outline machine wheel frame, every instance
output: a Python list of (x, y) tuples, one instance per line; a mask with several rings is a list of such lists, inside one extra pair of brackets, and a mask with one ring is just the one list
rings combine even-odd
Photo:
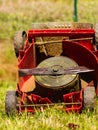
[(22, 50), (24, 48), (24, 44), (26, 40), (27, 35), (25, 31), (19, 31), (15, 33), (14, 38), (14, 50), (17, 58), (19, 55), (19, 50)]
[(17, 105), (18, 101), (17, 96), (18, 98), (17, 93), (17, 91), (7, 91), (5, 99), (5, 112), (8, 113), (6, 114), (10, 116), (11, 115), (18, 113)]
[(83, 106), (84, 108), (90, 110), (88, 111), (93, 111), (94, 110), (95, 102), (95, 87), (94, 86), (91, 86), (84, 88), (83, 95)]

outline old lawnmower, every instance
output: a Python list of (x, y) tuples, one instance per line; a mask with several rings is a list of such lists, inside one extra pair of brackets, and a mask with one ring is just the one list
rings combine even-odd
[(76, 112), (81, 112), (84, 107), (90, 110), (94, 109), (95, 100), (95, 96), (98, 95), (98, 41), (97, 26), (94, 28), (92, 24), (88, 23), (53, 23), (33, 24), (31, 31), (30, 29), (26, 35), (26, 31), (20, 31), (15, 34), (14, 41), (14, 45), (15, 53), (18, 59), (18, 76), (17, 91), (7, 91), (5, 101), (5, 109), (7, 114), (10, 115), (13, 111), (14, 113), (26, 111), (33, 113), (37, 110), (41, 110), (42, 106), (44, 108), (51, 107), (56, 105), (61, 107), (67, 112), (73, 111)]

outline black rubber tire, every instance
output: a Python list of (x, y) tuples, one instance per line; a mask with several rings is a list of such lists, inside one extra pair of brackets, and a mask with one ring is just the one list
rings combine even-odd
[(83, 104), (84, 108), (90, 110), (90, 111), (94, 110), (95, 100), (95, 87), (93, 86), (89, 86), (91, 87), (87, 87), (84, 89), (83, 96)]
[(5, 110), (6, 114), (10, 116), (10, 115), (18, 113), (17, 106), (16, 108), (17, 102), (17, 96), (16, 91), (7, 91), (5, 99)]
[(14, 48), (16, 56), (17, 58), (19, 55), (19, 50), (22, 50), (24, 46), (24, 45), (27, 35), (25, 31), (19, 31), (15, 33), (14, 38)]
[(96, 23), (95, 28), (95, 43), (98, 47), (98, 23)]

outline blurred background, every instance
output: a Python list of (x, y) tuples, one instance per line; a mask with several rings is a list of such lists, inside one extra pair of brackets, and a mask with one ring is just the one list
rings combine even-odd
[(8, 81), (6, 80), (16, 81), (17, 73), (17, 60), (14, 53), (13, 44), (13, 39), (15, 32), (17, 32), (19, 30), (24, 30), (29, 31), (27, 30), (32, 29), (32, 23), (39, 22), (72, 22), (76, 21), (81, 22), (89, 22), (95, 24), (98, 22), (98, 0), (0, 0), (0, 77), (1, 85), (4, 80)]
[(84, 111), (84, 113), (79, 115), (71, 113), (72, 114), (63, 114), (63, 112), (57, 110), (59, 109), (54, 109), (54, 111), (50, 110), (50, 109), (44, 113), (44, 111), (41, 115), (38, 111), (35, 116), (31, 116), (28, 114), (24, 113), (24, 116), (21, 116), (17, 117), (17, 116), (10, 118), (5, 114), (5, 100), (6, 92), (10, 90), (16, 90), (17, 84), (17, 64), (18, 62), (14, 52), (14, 48), (13, 44), (14, 42), (13, 38), (15, 33), (20, 30), (25, 30), (26, 32), (30, 29), (32, 29), (32, 23), (47, 22), (76, 22), (74, 21), (83, 22), (87, 22), (95, 24), (98, 23), (98, 0), (0, 0), (0, 122), (0, 130), (21, 130), (19, 129), (28, 130), (26, 129), (33, 130), (33, 125), (36, 130), (38, 129), (42, 130), (41, 128), (49, 130), (57, 130), (61, 129), (63, 130), (63, 127), (67, 130), (71, 127), (67, 128), (69, 124), (69, 126), (74, 126), (70, 129), (93, 130), (97, 130), (98, 122), (98, 105), (96, 105), (96, 111), (93, 112), (95, 113), (91, 113)]

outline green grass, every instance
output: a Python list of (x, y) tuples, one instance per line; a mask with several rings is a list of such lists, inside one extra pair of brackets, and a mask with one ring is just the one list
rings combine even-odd
[[(90, 112), (86, 110), (82, 110), (84, 111), (80, 114), (72, 113), (67, 114), (66, 112), (60, 110), (56, 107), (53, 109), (49, 108), (41, 113), (37, 111), (34, 115), (28, 114), (26, 112), (24, 113), (20, 116), (14, 116), (8, 117), (5, 113), (5, 99), (6, 91), (10, 90), (14, 90), (16, 89), (17, 79), (17, 60), (15, 57), (13, 46), (13, 37), (15, 32), (19, 30), (26, 30), (26, 31), (32, 28), (32, 23), (37, 22), (53, 22), (53, 21), (57, 22), (62, 21), (69, 22), (73, 22), (73, 0), (37, 0), (39, 1), (33, 0), (0, 0), (0, 122), (0, 130), (27, 130), (25, 129), (32, 130), (73, 130), (75, 129), (74, 125), (76, 125), (76, 130), (97, 130), (98, 128), (98, 99), (96, 99), (96, 106), (94, 112)], [(94, 23), (94, 24), (98, 22), (98, 0), (78, 0), (78, 21), (81, 22), (89, 22)], [(73, 128), (68, 128), (72, 126), (73, 124)]]
[(25, 113), (21, 116), (15, 116), (17, 117), (13, 116), (9, 118), (10, 117), (8, 117), (4, 114), (0, 115), (1, 117), (4, 116), (2, 117), (4, 118), (0, 118), (1, 122), (3, 122), (4, 123), (0, 124), (0, 128), (4, 130), (8, 129), (11, 130), (15, 129), (16, 130), (22, 130), (20, 129), (27, 130), (25, 129), (34, 130), (61, 130), (59, 129), (64, 130), (64, 129), (67, 130), (71, 130), (68, 128), (70, 128), (69, 124), (71, 124), (71, 123), (75, 125), (77, 125), (76, 128), (78, 130), (97, 130), (98, 128), (97, 122), (98, 118), (94, 113), (90, 114), (87, 112), (80, 115), (76, 114), (71, 114), (71, 112), (68, 116), (66, 113), (60, 112), (57, 110), (53, 110), (49, 109), (47, 110), (42, 113), (36, 113), (36, 114), (32, 116), (33, 115), (28, 115), (28, 117), (26, 113)]
[[(46, 0), (48, 1), (43, 0), (37, 1), (33, 0), (24, 0), (24, 2), (21, 0), (16, 1), (8, 0), (1, 0), (0, 3), (0, 26), (0, 31), (3, 33), (0, 33), (0, 39), (5, 40), (5, 39), (9, 40), (14, 38), (13, 37), (14, 33), (18, 30), (23, 29), (27, 31), (28, 29), (32, 28), (32, 23), (37, 22), (48, 22), (59, 21), (72, 22), (73, 20), (73, 12), (74, 8), (73, 3), (74, 0), (65, 0), (67, 1), (59, 0)], [(98, 22), (98, 17), (97, 8), (98, 2), (97, 0), (91, 1), (93, 0), (80, 0), (82, 1), (78, 1), (78, 21), (81, 22), (90, 22), (94, 23)]]
[[(21, 115), (14, 115), (10, 116), (10, 117), (6, 115), (5, 110), (5, 99), (6, 91), (11, 90), (15, 90), (16, 88), (16, 82), (8, 81), (2, 81), (0, 84), (0, 122), (0, 129), (7, 130), (26, 130), (26, 129), (33, 130), (61, 130), (74, 130), (76, 127), (76, 130), (97, 130), (98, 128), (98, 102), (97, 100), (95, 108), (93, 112), (91, 112), (87, 110), (83, 110), (81, 114), (75, 113), (67, 113), (63, 110), (61, 110), (57, 107), (56, 106), (53, 108), (48, 108), (45, 110), (42, 109), (42, 112), (36, 111), (36, 113), (34, 114), (32, 114), (25, 112)], [(73, 128), (70, 128), (71, 127)]]

